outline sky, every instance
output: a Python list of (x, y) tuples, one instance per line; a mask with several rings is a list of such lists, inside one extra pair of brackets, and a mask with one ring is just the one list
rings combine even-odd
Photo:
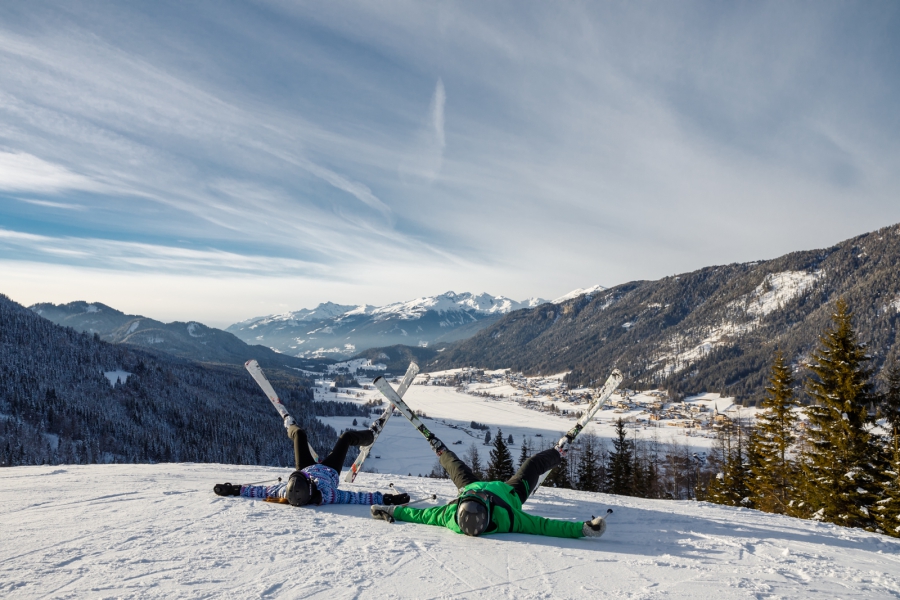
[(0, 292), (21, 303), (100, 301), (126, 312), (166, 320), (194, 320), (221, 327), (250, 317), (313, 307), (321, 302), (383, 304), (447, 292), (487, 292), (515, 299), (558, 297), (575, 288), (657, 278), (718, 264), (775, 258), (791, 251), (820, 248), (900, 221), (900, 4), (893, 2), (608, 2), (604, 3), (474, 2), (273, 2), (33, 2), (0, 4)]

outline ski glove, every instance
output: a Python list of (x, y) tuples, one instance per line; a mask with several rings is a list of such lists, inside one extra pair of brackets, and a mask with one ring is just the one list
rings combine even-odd
[(373, 518), (384, 520), (390, 523), (394, 522), (393, 512), (394, 513), (395, 506), (377, 505), (372, 505), (370, 510)]
[(606, 529), (606, 522), (604, 517), (593, 517), (592, 520), (584, 522), (582, 532), (585, 537), (598, 537), (602, 536)]
[(402, 493), (398, 494), (383, 494), (383, 503), (385, 506), (400, 505), (410, 502), (410, 496), (406, 493)]

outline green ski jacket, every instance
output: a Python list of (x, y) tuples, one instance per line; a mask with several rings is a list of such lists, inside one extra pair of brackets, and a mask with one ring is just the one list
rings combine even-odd
[[(521, 533), (566, 538), (583, 538), (583, 523), (555, 520), (531, 515), (522, 511), (522, 503), (512, 487), (500, 481), (492, 482), (476, 482), (464, 487), (463, 491), (483, 491), (488, 493), (491, 499), (491, 522), (484, 534), (505, 533)], [(400, 506), (395, 509), (393, 515), (396, 520), (430, 525), (443, 526), (457, 533), (462, 533), (455, 519), (457, 500), (446, 505), (424, 509)]]

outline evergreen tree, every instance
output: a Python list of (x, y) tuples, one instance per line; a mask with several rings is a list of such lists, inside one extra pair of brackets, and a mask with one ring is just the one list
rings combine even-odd
[(816, 376), (807, 381), (807, 391), (815, 403), (805, 409), (808, 419), (806, 443), (801, 456), (801, 467), (807, 483), (804, 510), (814, 518), (847, 526), (866, 527), (873, 523), (868, 511), (875, 500), (875, 467), (872, 460), (877, 460), (878, 452), (866, 427), (868, 416), (867, 406), (873, 401), (873, 391), (869, 372), (863, 365), (868, 359), (863, 346), (858, 343), (852, 325), (852, 314), (844, 301), (840, 299), (832, 316), (833, 326), (820, 337), (820, 348), (814, 353), (809, 367)]
[(651, 461), (648, 459), (645, 446), (639, 443), (636, 437), (632, 441), (632, 480), (631, 487), (633, 496), (646, 498), (650, 496), (650, 490), (653, 485), (651, 471)]
[(877, 506), (873, 512), (874, 519), (879, 529), (888, 535), (895, 537), (900, 537), (900, 448), (898, 448), (898, 442), (900, 435), (893, 435), (893, 451), (892, 458), (884, 474), (884, 478), (882, 482), (882, 499), (877, 502)]
[(485, 475), (484, 470), (477, 447), (474, 443), (471, 443), (464, 457), (464, 461), (470, 468), (477, 479), (481, 481), (485, 480)]
[(485, 432), (484, 441), (485, 446), (491, 442), (491, 434), (489, 429)]
[(887, 419), (888, 427), (894, 436), (900, 434), (900, 364), (895, 360), (884, 370), (883, 375), (887, 388), (886, 392), (882, 398), (881, 407), (882, 415)]
[(624, 423), (620, 417), (615, 424), (616, 437), (613, 441), (613, 450), (609, 455), (607, 473), (606, 491), (613, 494), (632, 495), (632, 449), (625, 430)]
[(635, 453), (640, 455), (640, 461), (642, 465), (644, 487), (640, 495), (641, 497), (658, 499), (664, 497), (664, 484), (662, 476), (662, 470), (659, 457), (660, 447), (658, 437), (655, 435), (649, 439), (642, 440), (635, 448)]
[(514, 443), (513, 437), (512, 434), (509, 434), (507, 441), (508, 446), (509, 445), (513, 445)]
[(449, 478), (449, 473), (442, 466), (439, 459), (436, 459), (431, 471), (428, 476), (432, 478), (437, 478), (444, 479)]
[(733, 427), (723, 430), (720, 434), (721, 445), (720, 470), (716, 477), (711, 480), (706, 496), (707, 501), (715, 503), (733, 506), (744, 506), (749, 504), (750, 491), (748, 487), (749, 471), (746, 459), (746, 451), (742, 425), (739, 421)]
[(521, 446), (519, 460), (519, 467), (521, 467), (524, 463), (530, 457), (532, 453), (532, 449), (531, 444), (529, 438), (523, 437), (523, 441)]
[(604, 483), (600, 472), (598, 450), (598, 442), (596, 436), (592, 433), (581, 435), (582, 449), (577, 470), (578, 486), (579, 490), (594, 492), (600, 492)]
[(782, 351), (777, 351), (769, 380), (770, 386), (766, 388), (767, 394), (761, 405), (762, 411), (757, 415), (755, 427), (750, 436), (749, 448), (751, 476), (747, 482), (753, 506), (763, 511), (790, 515), (790, 502), (796, 495), (795, 485), (797, 474), (797, 468), (788, 451), (797, 439), (794, 430), (798, 417), (795, 409), (798, 405), (793, 392), (794, 381), (790, 365), (786, 363)]
[(488, 466), (487, 481), (506, 481), (514, 475), (513, 460), (511, 455), (502, 435), (502, 431), (498, 427), (498, 432), (494, 439), (494, 443), (493, 448), (490, 453), (490, 462)]

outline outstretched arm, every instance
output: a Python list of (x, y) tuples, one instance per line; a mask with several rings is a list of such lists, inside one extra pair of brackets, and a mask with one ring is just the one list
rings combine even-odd
[(358, 504), (369, 505), (382, 504), (384, 501), (382, 492), (355, 492), (340, 490), (338, 489), (329, 501), (323, 501), (323, 503), (346, 504)]
[(442, 526), (446, 526), (448, 522), (452, 522), (456, 504), (442, 506), (432, 507), (425, 509), (421, 509), (405, 506), (399, 506), (394, 509), (393, 516), (396, 520), (429, 525)]
[(557, 520), (531, 515), (527, 513), (521, 512), (516, 514), (515, 521), (515, 532), (530, 534), (564, 538), (579, 538), (584, 537), (583, 527), (584, 523), (579, 521), (575, 522)]

